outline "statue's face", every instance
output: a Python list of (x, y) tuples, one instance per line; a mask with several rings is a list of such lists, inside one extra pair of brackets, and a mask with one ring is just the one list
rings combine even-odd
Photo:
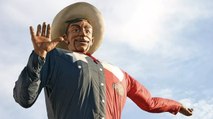
[(87, 20), (83, 20), (75, 23), (72, 23), (68, 26), (66, 39), (68, 42), (68, 49), (72, 51), (77, 52), (87, 53), (92, 45), (93, 43), (93, 29), (91, 25), (89, 24)]

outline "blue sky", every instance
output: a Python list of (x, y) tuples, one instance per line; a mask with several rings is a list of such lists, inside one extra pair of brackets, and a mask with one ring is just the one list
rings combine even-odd
[[(179, 114), (175, 116), (168, 113), (154, 114), (148, 113), (138, 108), (132, 101), (128, 99), (122, 114), (122, 119), (133, 119), (137, 118), (144, 119), (213, 119), (213, 90), (212, 86), (213, 72), (213, 32), (212, 28), (213, 24), (213, 0), (120, 0), (109, 0), (105, 1), (91, 0), (84, 0), (96, 6), (102, 13), (104, 17), (106, 26), (105, 35), (103, 43), (94, 56), (98, 58), (116, 65), (126, 71), (149, 89), (153, 96), (157, 96), (174, 99), (181, 102), (185, 105), (194, 108), (194, 115), (191, 117), (185, 117)], [(14, 100), (12, 96), (12, 92), (14, 84), (23, 68), (26, 64), (33, 47), (32, 46), (28, 27), (31, 25), (35, 26), (44, 21), (51, 23), (55, 15), (63, 8), (68, 5), (78, 0), (39, 0), (35, 1), (23, 0), (8, 0), (6, 1), (0, 1), (0, 12), (1, 16), (0, 23), (0, 37), (1, 41), (0, 54), (0, 111), (1, 119), (47, 119), (43, 93), (39, 97), (36, 103), (30, 109), (25, 109), (19, 106)]]

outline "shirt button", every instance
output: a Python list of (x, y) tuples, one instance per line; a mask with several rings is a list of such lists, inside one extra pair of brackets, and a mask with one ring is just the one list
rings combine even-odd
[(101, 86), (104, 86), (104, 83), (101, 83)]
[(102, 103), (105, 103), (105, 100), (102, 100)]
[(79, 64), (78, 67), (80, 70), (82, 68)]
[(102, 67), (101, 69), (100, 67), (100, 71), (103, 71)]
[(103, 117), (101, 117), (101, 119), (106, 119)]

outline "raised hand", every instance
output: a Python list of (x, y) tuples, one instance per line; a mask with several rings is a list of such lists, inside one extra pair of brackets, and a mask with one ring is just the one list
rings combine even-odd
[(30, 30), (31, 38), (33, 45), (34, 48), (34, 52), (42, 58), (45, 59), (46, 56), (48, 52), (55, 48), (58, 43), (64, 40), (63, 37), (60, 37), (53, 40), (51, 38), (51, 31), (50, 24), (46, 25), (45, 21), (42, 25), (41, 27), (40, 23), (37, 27), (37, 30), (36, 35), (32, 26), (30, 26)]

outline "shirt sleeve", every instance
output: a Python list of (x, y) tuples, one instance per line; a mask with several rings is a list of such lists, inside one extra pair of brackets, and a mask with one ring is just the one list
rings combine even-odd
[(30, 56), (26, 67), (24, 68), (19, 76), (18, 80), (16, 81), (15, 86), (13, 90), (13, 96), (16, 102), (20, 104), (23, 107), (27, 108), (33, 105), (33, 104), (37, 98), (42, 89), (40, 77), (40, 72), (45, 62), (45, 60), (43, 60), (33, 51)]
[(126, 75), (126, 79), (128, 84), (127, 85), (127, 96), (134, 102), (142, 109), (146, 111), (154, 113), (169, 112), (175, 115), (176, 114), (179, 112), (181, 105), (180, 103), (170, 99), (168, 99), (157, 97), (152, 97), (150, 93), (144, 86), (127, 74)]

